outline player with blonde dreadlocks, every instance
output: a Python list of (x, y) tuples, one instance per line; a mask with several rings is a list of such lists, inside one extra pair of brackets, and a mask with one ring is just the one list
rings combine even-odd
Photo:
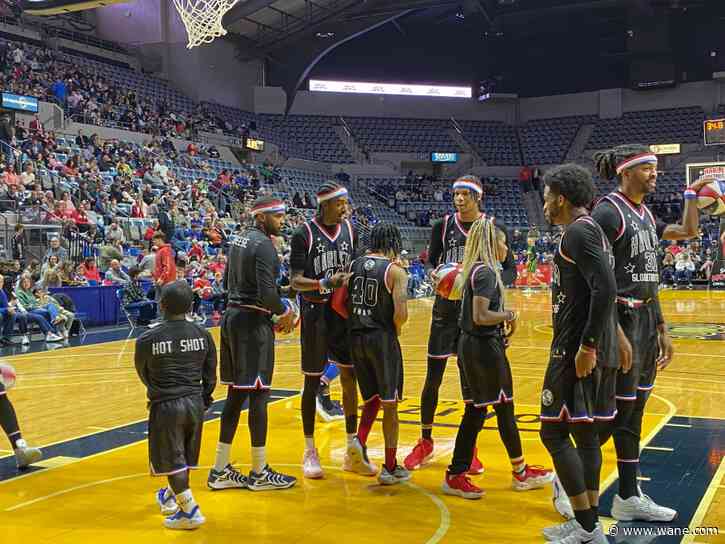
[(459, 325), (461, 330), (457, 354), (465, 411), (457, 434), (453, 456), (442, 487), (445, 493), (469, 499), (478, 499), (484, 492), (472, 483), (467, 474), (472, 458), (478, 434), (482, 428), (488, 407), (493, 406), (497, 417), (499, 432), (512, 464), (512, 488), (520, 491), (541, 488), (554, 479), (552, 470), (527, 465), (523, 456), (520, 436), (514, 416), (512, 375), (505, 351), (508, 341), (516, 329), (516, 313), (505, 309), (505, 294), (500, 272), (500, 264), (506, 257), (508, 251), (505, 233), (496, 227), (492, 219), (481, 218), (472, 225), (466, 242), (463, 263), (464, 287)]

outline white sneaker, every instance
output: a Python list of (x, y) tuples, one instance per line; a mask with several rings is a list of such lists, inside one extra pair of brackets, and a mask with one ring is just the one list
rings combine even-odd
[(323, 478), (323, 472), (321, 467), (317, 449), (305, 450), (303, 458), (303, 474), (305, 478), (312, 479), (319, 479)]
[(213, 490), (236, 489), (246, 489), (248, 485), (246, 476), (237, 471), (231, 464), (229, 464), (221, 471), (216, 471), (213, 467), (210, 471), (207, 482), (207, 486)]
[(624, 500), (618, 495), (614, 496), (611, 512), (613, 518), (620, 521), (670, 522), (678, 515), (676, 510), (656, 504), (649, 496), (643, 494), (640, 496), (634, 496)]
[(206, 520), (200, 510), (199, 506), (197, 504), (189, 514), (180, 509), (174, 515), (167, 517), (164, 521), (164, 526), (169, 529), (184, 530), (190, 530), (198, 528), (200, 525), (204, 524)]
[(172, 492), (166, 487), (158, 490), (156, 494), (156, 501), (160, 508), (161, 514), (165, 516), (170, 516), (175, 514), (179, 509), (176, 499)]
[(393, 485), (411, 480), (411, 475), (409, 471), (397, 464), (395, 468), (391, 473), (384, 464), (378, 476), (378, 482), (382, 485)]
[(577, 528), (562, 539), (551, 541), (554, 544), (608, 544), (607, 538), (604, 534), (601, 524), (597, 523), (594, 530), (590, 533), (579, 527)]
[(21, 344), (24, 345), (29, 345), (30, 343), (30, 339), (29, 335), (24, 335), (21, 340)]
[(367, 455), (366, 447), (362, 445), (357, 437), (355, 437), (352, 445), (348, 447), (344, 457), (343, 470), (366, 476), (375, 476), (378, 471), (377, 467), (370, 461)]
[(16, 441), (17, 446), (14, 450), (14, 454), (16, 459), (16, 464), (19, 469), (25, 468), (34, 463), (38, 462), (43, 458), (43, 454), (41, 450), (37, 448), (33, 448), (28, 446), (24, 439)]
[(48, 332), (46, 336), (46, 342), (60, 342), (64, 340), (63, 336), (60, 335), (55, 333), (49, 332)]
[(552, 500), (555, 510), (567, 520), (572, 520), (575, 516), (571, 503), (564, 489), (557, 474), (552, 482)]
[(561, 524), (545, 528), (541, 531), (547, 541), (554, 541), (562, 539), (568, 536), (576, 530), (581, 529), (581, 526), (576, 519), (572, 519)]

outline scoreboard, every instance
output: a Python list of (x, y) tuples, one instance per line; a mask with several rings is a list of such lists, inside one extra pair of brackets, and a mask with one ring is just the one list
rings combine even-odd
[(725, 118), (721, 119), (716, 119), (706, 120), (703, 122), (704, 140), (705, 145), (725, 145)]

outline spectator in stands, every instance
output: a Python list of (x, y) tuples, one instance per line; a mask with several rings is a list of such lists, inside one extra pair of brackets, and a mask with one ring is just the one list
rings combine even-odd
[(2, 182), (9, 186), (19, 187), (21, 180), (20, 176), (16, 173), (14, 164), (8, 164), (5, 169), (5, 171), (2, 178)]
[(57, 255), (51, 255), (48, 260), (43, 263), (41, 267), (41, 278), (40, 283), (46, 285), (47, 275), (50, 273), (56, 273), (60, 265)]
[(100, 248), (99, 260), (101, 271), (105, 272), (110, 266), (111, 261), (115, 259), (120, 261), (123, 259), (124, 253), (123, 246), (119, 240), (108, 241)]
[(11, 241), (12, 255), (12, 259), (21, 263), (22, 264), (25, 259), (25, 234), (24, 225), (21, 223), (17, 223), (14, 228), (14, 233)]
[(152, 240), (158, 248), (155, 259), (155, 266), (153, 274), (156, 291), (156, 299), (159, 300), (163, 286), (177, 280), (176, 262), (171, 245), (166, 242), (166, 235), (162, 232), (156, 232)]
[(152, 246), (150, 252), (143, 256), (138, 266), (139, 267), (141, 276), (146, 277), (152, 276), (155, 269), (155, 261), (156, 253), (158, 249), (157, 246)]
[(680, 251), (675, 258), (675, 278), (678, 284), (688, 283), (688, 288), (692, 288), (692, 281), (695, 270), (695, 266), (691, 258), (689, 251)]
[(139, 278), (141, 271), (139, 268), (134, 267), (129, 270), (128, 276), (130, 281), (124, 286), (123, 292), (122, 303), (127, 310), (139, 310), (139, 317), (136, 323), (141, 326), (147, 326), (156, 316), (155, 303), (147, 298), (141, 286)]
[(96, 264), (94, 257), (87, 257), (78, 267), (78, 273), (87, 281), (89, 285), (99, 285), (101, 281), (100, 272)]
[(36, 177), (34, 171), (33, 164), (30, 162), (25, 162), (24, 169), (20, 176), (20, 181), (25, 188), (31, 188), (35, 183)]
[(105, 275), (105, 280), (114, 284), (120, 285), (124, 285), (129, 284), (131, 280), (128, 274), (122, 270), (121, 263), (115, 259), (110, 262), (110, 266)]
[(55, 255), (61, 263), (68, 259), (68, 252), (65, 248), (61, 247), (60, 240), (56, 235), (50, 239), (50, 246), (46, 253), (44, 257), (44, 262), (48, 260), (51, 255)]
[(21, 276), (20, 285), (15, 289), (16, 303), (17, 310), (27, 315), (27, 319), (33, 319), (38, 324), (45, 334), (47, 342), (57, 342), (63, 340), (63, 336), (58, 334), (54, 325), (49, 322), (58, 318), (57, 308), (49, 304), (43, 304), (37, 299), (33, 293), (33, 280), (28, 276)]
[(112, 222), (106, 232), (105, 237), (107, 242), (114, 242), (118, 241), (122, 243), (122, 244), (126, 242), (126, 238), (124, 232), (116, 222)]
[(0, 116), (0, 148), (4, 157), (5, 162), (12, 162), (14, 159), (11, 146), (15, 144), (15, 130), (11, 122), (10, 114), (5, 113)]

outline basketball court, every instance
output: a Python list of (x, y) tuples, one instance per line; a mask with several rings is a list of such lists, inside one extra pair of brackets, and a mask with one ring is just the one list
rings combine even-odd
[[(198, 531), (180, 534), (163, 529), (153, 492), (166, 481), (148, 477), (144, 392), (133, 367), (134, 339), (84, 345), (8, 358), (18, 369), (19, 380), (11, 395), (28, 441), (43, 446), (47, 458), (27, 474), (16, 473), (11, 456), (0, 459), (0, 522), (7, 542), (74, 543), (90, 540), (117, 543), (173, 542), (210, 543), (241, 538), (256, 542), (434, 543), (439, 542), (541, 542), (540, 528), (560, 521), (551, 504), (549, 489), (520, 493), (510, 489), (510, 466), (496, 429), (495, 415), (489, 418), (477, 444), (486, 472), (474, 480), (487, 491), (482, 501), (470, 501), (443, 495), (440, 488), (462, 412), (455, 361), (449, 361), (436, 418), (436, 458), (432, 464), (414, 473), (410, 485), (380, 487), (375, 480), (340, 471), (345, 443), (344, 422), (318, 423), (317, 439), (327, 478), (317, 481), (303, 480), (300, 464), (303, 448), (299, 400), (300, 382), (298, 339), (279, 337), (268, 443), (270, 465), (300, 478), (296, 487), (282, 492), (208, 491), (205, 482), (218, 436), (221, 401), (215, 404), (205, 428), (201, 463), (208, 467), (192, 473), (192, 488), (209, 522)], [(660, 377), (645, 420), (642, 478), (643, 490), (681, 513), (670, 527), (725, 526), (723, 455), (725, 444), (725, 296), (718, 292), (663, 291), (663, 307), (672, 327), (678, 357)], [(540, 292), (528, 297), (512, 292), (513, 306), (523, 311), (520, 329), (509, 351), (515, 382), (516, 411), (528, 463), (552, 466), (538, 435), (539, 394), (551, 336), (548, 293)], [(411, 319), (402, 339), (406, 374), (406, 400), (401, 406), (401, 459), (419, 437), (419, 393), (425, 376), (427, 337), (432, 300), (411, 301)], [(711, 536), (610, 537), (610, 542), (725, 542), (725, 534)], [(249, 469), (249, 442), (244, 414), (231, 459), (245, 471)], [(606, 448), (602, 478), (606, 487), (617, 481), (612, 442)], [(383, 457), (382, 426), (377, 422), (369, 441), (371, 459), (379, 463)], [(602, 499), (601, 512), (607, 517), (612, 497), (611, 486)], [(217, 388), (216, 399), (225, 397), (225, 389)]]

